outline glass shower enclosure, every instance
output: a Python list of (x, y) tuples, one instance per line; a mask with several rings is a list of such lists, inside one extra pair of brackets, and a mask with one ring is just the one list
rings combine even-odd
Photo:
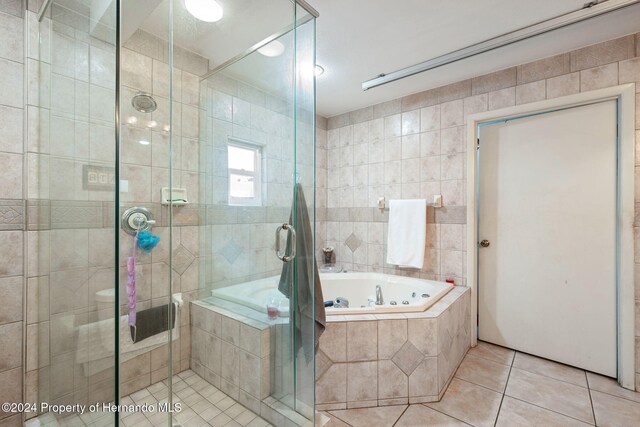
[[(278, 425), (314, 425), (315, 171), (315, 11), (305, 3), (288, 0), (148, 0), (28, 0), (28, 141), (30, 234), (28, 248), (34, 254), (27, 288), (38, 302), (27, 331), (27, 400), (38, 403), (42, 410), (26, 415), (28, 425), (231, 425), (263, 422)], [(72, 411), (59, 411), (61, 405), (72, 405)]]

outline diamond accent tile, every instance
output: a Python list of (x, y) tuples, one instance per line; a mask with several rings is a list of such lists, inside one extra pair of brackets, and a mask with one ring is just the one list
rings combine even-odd
[(352, 234), (346, 239), (345, 243), (349, 248), (352, 252), (354, 252), (361, 246), (362, 242), (354, 233), (350, 233)]
[(221, 251), (221, 255), (231, 264), (235, 262), (241, 253), (243, 248), (236, 243), (235, 240), (231, 240), (223, 247)]
[(393, 356), (392, 360), (405, 374), (409, 375), (415, 370), (422, 360), (423, 356), (421, 352), (410, 342), (406, 342), (400, 350)]
[(173, 268), (178, 274), (182, 275), (187, 269), (191, 265), (195, 258), (195, 256), (188, 251), (181, 243), (173, 252)]

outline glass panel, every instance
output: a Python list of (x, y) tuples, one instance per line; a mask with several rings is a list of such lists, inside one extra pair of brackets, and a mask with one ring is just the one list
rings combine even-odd
[[(280, 55), (268, 57), (258, 52), (252, 53), (206, 80), (210, 106), (208, 114), (211, 125), (209, 140), (211, 154), (205, 165), (210, 186), (206, 196), (213, 214), (210, 227), (203, 230), (205, 239), (209, 241), (210, 265), (204, 265), (203, 301), (209, 305), (203, 315), (219, 315), (229, 323), (237, 325), (265, 344), (249, 342), (247, 348), (238, 347), (215, 333), (207, 335), (220, 340), (223, 351), (237, 351), (243, 366), (230, 364), (226, 352), (221, 353), (221, 390), (231, 395), (234, 385), (243, 391), (241, 402), (259, 414), (261, 401), (276, 402), (275, 396), (283, 395), (282, 388), (293, 390), (293, 368), (291, 354), (291, 332), (288, 317), (289, 301), (277, 288), (277, 281), (282, 269), (282, 263), (273, 252), (273, 237), (277, 226), (289, 222), (294, 168), (293, 111), (293, 33), (289, 32), (277, 40), (285, 49)], [(263, 144), (264, 165), (262, 178), (266, 188), (262, 207), (229, 206), (226, 193), (227, 165), (231, 164), (227, 151), (228, 134), (252, 143)], [(194, 359), (202, 360), (205, 370), (215, 368), (215, 361), (194, 347)], [(268, 303), (282, 309), (279, 317), (269, 318), (266, 307)], [(267, 287), (259, 292), (256, 286), (262, 280), (267, 280)], [(240, 293), (247, 296), (233, 302), (229, 298)], [(249, 111), (249, 121), (244, 120), (243, 111)], [(252, 302), (253, 309), (239, 303)], [(258, 351), (255, 357), (250, 357), (253, 347)]]
[[(200, 228), (201, 254), (199, 299), (192, 307), (192, 369), (250, 410), (277, 426), (288, 423), (301, 425), (313, 418), (314, 398), (314, 324), (313, 320), (315, 187), (314, 182), (314, 129), (315, 107), (313, 70), (314, 52), (314, 23), (309, 15), (297, 17), (305, 24), (301, 41), (296, 39), (301, 30), (294, 25), (296, 11), (287, 0), (291, 21), (270, 33), (264, 34), (268, 44), (212, 74), (202, 81), (201, 105), (205, 118), (201, 124), (200, 149), (204, 185), (201, 190), (201, 201), (207, 208), (207, 224)], [(236, 206), (229, 203), (228, 187), (234, 192), (234, 180), (243, 174), (228, 169), (248, 169), (250, 150), (243, 165), (229, 145), (230, 138), (261, 146), (261, 167), (257, 169), (264, 186), (261, 206)], [(274, 250), (274, 232), (285, 223), (293, 225), (297, 232), (297, 257), (284, 265)], [(290, 242), (282, 231), (280, 238), (281, 252), (291, 254)], [(300, 69), (310, 65), (312, 74), (304, 74)], [(212, 342), (209, 352), (203, 342)]]
[[(183, 69), (173, 67), (174, 51), (171, 43), (172, 3), (165, 1), (141, 2), (121, 1), (120, 112), (120, 216), (132, 209), (148, 212), (151, 223), (133, 221), (133, 234), (120, 230), (120, 286), (121, 320), (127, 325), (120, 339), (120, 397), (123, 404), (165, 404), (169, 407), (158, 407), (155, 412), (136, 408), (135, 414), (122, 412), (123, 424), (172, 425), (172, 415), (168, 410), (177, 400), (172, 392), (174, 374), (180, 373), (182, 365), (181, 349), (188, 340), (188, 314), (176, 302), (180, 292), (180, 282), (193, 259), (193, 252), (185, 249), (189, 244), (180, 244), (180, 229), (172, 226), (175, 209), (166, 204), (173, 199), (189, 198), (190, 194), (177, 195), (165, 190), (180, 187), (182, 167), (181, 158), (182, 138), (188, 128), (182, 124), (198, 114), (186, 109), (184, 103), (186, 93), (190, 94), (191, 84), (183, 82)], [(134, 230), (142, 230), (136, 239)], [(159, 239), (154, 246), (153, 236)], [(173, 263), (179, 258), (180, 264)]]
[[(116, 0), (93, 1), (55, 0), (41, 23), (31, 11), (27, 17), (29, 31), (38, 31), (39, 46), (28, 45), (27, 69), (33, 82), (28, 91), (29, 163), (28, 205), (38, 222), (30, 225), (29, 250), (38, 250), (38, 264), (30, 268), (28, 290), (38, 295), (38, 315), (29, 320), (28, 337), (35, 330), (38, 360), (27, 364), (27, 381), (37, 386), (38, 401), (57, 403), (180, 403), (182, 411), (173, 416), (165, 408), (143, 413), (42, 414), (44, 423), (102, 425), (145, 423), (156, 425), (211, 421), (217, 406), (226, 410), (220, 417), (265, 417), (272, 425), (303, 424), (313, 416), (313, 308), (314, 274), (300, 275), (301, 266), (314, 264), (314, 82), (301, 72), (313, 58), (313, 19), (298, 12), (291, 0), (235, 2), (220, 0), (225, 20), (219, 24), (204, 21), (181, 0), (149, 2), (120, 2), (122, 20), (118, 22)], [(284, 266), (274, 251), (274, 230), (287, 222), (298, 230), (297, 258)], [(125, 231), (120, 218), (130, 208), (139, 208), (127, 224), (133, 228), (133, 236)], [(291, 241), (284, 231), (280, 236), (283, 253), (292, 255)], [(240, 54), (267, 37), (269, 48)], [(237, 61), (213, 74), (210, 70), (232, 58)], [(232, 198), (251, 200), (246, 203), (229, 203)], [(230, 136), (239, 146), (228, 147)], [(139, 231), (149, 225), (150, 236)]]
[[(37, 386), (37, 395), (28, 400), (40, 403), (81, 405), (113, 403), (116, 392), (115, 366), (117, 358), (115, 316), (116, 299), (115, 180), (115, 140), (116, 12), (115, 1), (89, 2), (54, 0), (42, 21), (38, 22), (37, 13), (28, 10), (26, 18), (29, 34), (27, 66), (31, 81), (27, 99), (29, 135), (28, 154), (29, 169), (28, 206), (36, 221), (30, 225), (29, 246), (37, 261), (29, 271), (29, 295), (35, 295), (26, 303), (37, 305), (28, 309), (33, 315), (28, 318), (26, 354), (38, 356), (26, 364), (26, 383)], [(86, 424), (115, 425), (115, 414), (103, 411), (100, 405), (97, 411), (82, 414), (77, 406), (69, 413), (28, 414), (39, 416), (42, 425), (79, 425)]]
[[(315, 343), (316, 335), (315, 308), (314, 302), (316, 298), (323, 300), (321, 290), (317, 296), (316, 291), (320, 286), (316, 263), (315, 226), (315, 60), (315, 20), (301, 7), (297, 5), (296, 12), (295, 102), (296, 106), (295, 137), (296, 155), (295, 159), (296, 173), (296, 184), (294, 188), (294, 202), (296, 206), (295, 228), (302, 238), (297, 239), (296, 276), (297, 295), (295, 304), (300, 308), (293, 311), (297, 314), (296, 325), (296, 343), (293, 350), (300, 348), (295, 359), (295, 398), (292, 407), (310, 421), (314, 418), (315, 388)], [(306, 202), (306, 210), (297, 205)]]

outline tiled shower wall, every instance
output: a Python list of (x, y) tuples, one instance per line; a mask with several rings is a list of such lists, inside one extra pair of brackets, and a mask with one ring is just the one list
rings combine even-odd
[(37, 20), (37, 4), (31, 2), (26, 13), (26, 74), (28, 89), (26, 93), (26, 168), (25, 179), (27, 292), (26, 296), (27, 328), (26, 336), (25, 401), (52, 401), (65, 402), (80, 398), (98, 401), (113, 391), (113, 374), (84, 375), (81, 365), (76, 363), (76, 348), (79, 343), (75, 328), (100, 320), (93, 294), (113, 282), (115, 273), (113, 267), (113, 228), (108, 218), (113, 218), (113, 189), (90, 191), (82, 185), (82, 168), (86, 163), (102, 167), (112, 166), (114, 151), (109, 142), (113, 136), (113, 121), (114, 77), (109, 75), (110, 65), (106, 60), (114, 51), (112, 32), (106, 29), (97, 37), (90, 37), (87, 18), (79, 11), (56, 7), (57, 19), (44, 18), (40, 27)]
[[(88, 35), (83, 14), (61, 9), (56, 10), (59, 21), (44, 20), (44, 47), (52, 42), (55, 52), (39, 48), (36, 13), (40, 2), (30, 2), (25, 13), (21, 0), (8, 0), (0, 5), (0, 33), (4, 42), (0, 48), (0, 121), (3, 131), (0, 140), (0, 164), (5, 182), (0, 190), (0, 294), (5, 302), (0, 321), (0, 401), (23, 401), (36, 401), (95, 400), (108, 396), (114, 379), (103, 373), (87, 379), (74, 363), (75, 327), (99, 320), (98, 307), (94, 299), (95, 292), (112, 287), (114, 277), (113, 260), (113, 191), (88, 191), (83, 188), (82, 167), (86, 164), (109, 167), (113, 165), (113, 72), (113, 43), (105, 31), (100, 38)], [(164, 240), (151, 254), (139, 256), (139, 309), (168, 302), (168, 274), (173, 276), (174, 293), (182, 291), (186, 302), (180, 319), (181, 339), (173, 345), (174, 372), (189, 367), (189, 300), (194, 299), (199, 280), (200, 246), (198, 229), (206, 213), (200, 202), (199, 77), (208, 71), (208, 60), (175, 47), (175, 68), (173, 74), (174, 118), (173, 185), (187, 188), (191, 205), (175, 208), (173, 215), (173, 269), (168, 266), (168, 211), (160, 205), (160, 189), (168, 183), (168, 139), (164, 127), (168, 113), (168, 76), (166, 43), (140, 31), (127, 41), (123, 50), (123, 118), (135, 115), (128, 101), (138, 89), (151, 92), (160, 106), (152, 116), (139, 118), (159, 122), (153, 130), (146, 127), (147, 121), (126, 124), (122, 137), (122, 179), (128, 181), (128, 190), (121, 193), (123, 205), (149, 207), (158, 221), (154, 231)], [(129, 393), (165, 377), (168, 352), (166, 345), (123, 363), (123, 393)], [(0, 413), (2, 421), (21, 425), (21, 416)], [(121, 234), (123, 256), (130, 252), (130, 237)], [(148, 147), (137, 143), (142, 138), (152, 141)], [(42, 75), (49, 76), (41, 87), (39, 83)], [(121, 264), (120, 278), (126, 277)], [(28, 91), (21, 90), (28, 81)]]
[[(94, 292), (113, 287), (115, 271), (113, 267), (113, 190), (88, 191), (83, 187), (82, 166), (87, 165), (113, 167), (114, 46), (108, 31), (88, 33), (86, 15), (57, 7), (55, 22), (45, 17), (42, 49), (38, 44), (37, 2), (30, 2), (26, 12), (21, 1), (5, 1), (0, 4), (0, 34), (3, 40), (0, 50), (0, 128), (0, 164), (4, 179), (0, 191), (0, 293), (6, 306), (0, 314), (0, 401), (58, 402), (109, 399), (114, 381), (109, 370), (87, 377), (75, 362), (77, 342), (75, 327), (100, 320)], [(192, 205), (174, 209), (173, 248), (173, 268), (168, 267), (168, 211), (160, 205), (160, 189), (168, 183), (168, 134), (163, 130), (168, 114), (168, 79), (166, 43), (138, 31), (126, 44), (123, 54), (123, 97), (130, 97), (137, 90), (150, 91), (160, 104), (152, 118), (160, 124), (152, 131), (142, 122), (124, 128), (122, 142), (122, 179), (129, 182), (129, 190), (122, 193), (123, 206), (145, 206), (152, 210), (158, 223), (154, 231), (164, 239), (150, 255), (139, 256), (139, 309), (168, 302), (168, 276), (173, 275), (174, 292), (183, 292), (185, 301), (191, 300), (198, 286), (199, 245), (197, 229), (200, 223), (198, 160), (199, 76), (209, 71), (206, 59), (176, 47), (174, 78), (174, 185), (188, 188)], [(122, 364), (122, 392), (126, 394), (167, 377), (168, 345), (164, 345)], [(180, 316), (181, 338), (173, 344), (174, 372), (188, 368), (190, 355), (189, 311), (187, 302)], [(3, 423), (21, 425), (21, 415), (0, 414)], [(131, 238), (121, 234), (123, 258), (131, 252)], [(137, 143), (143, 138), (153, 142), (149, 147)], [(126, 277), (121, 262), (120, 277)], [(46, 48), (51, 41), (53, 52)]]
[[(169, 86), (168, 47), (166, 41), (139, 30), (125, 42), (122, 51), (122, 118), (128, 123), (122, 132), (121, 145), (121, 161), (122, 179), (128, 181), (128, 192), (121, 191), (121, 207), (142, 206), (149, 208), (158, 222), (152, 231), (161, 238), (160, 244), (149, 254), (138, 252), (137, 264), (141, 270), (142, 282), (139, 309), (169, 303), (169, 275), (172, 279), (173, 293), (182, 293), (185, 303), (180, 310), (180, 338), (174, 342), (172, 352), (174, 373), (189, 368), (190, 350), (190, 301), (196, 298), (199, 282), (200, 249), (198, 232), (203, 216), (199, 198), (200, 192), (199, 158), (200, 77), (208, 71), (208, 59), (174, 46), (174, 67), (172, 73), (172, 123), (169, 123)], [(130, 360), (130, 366), (124, 366), (123, 395), (138, 390), (167, 377), (168, 344)], [(189, 205), (173, 208), (172, 247), (169, 248), (169, 227), (168, 208), (160, 204), (161, 188), (169, 186), (170, 160), (171, 152), (173, 187), (187, 189)], [(138, 112), (131, 107), (131, 98), (140, 91), (152, 94), (159, 106), (151, 115)], [(120, 283), (125, 284), (126, 272), (124, 265), (132, 242), (131, 237), (121, 232), (121, 260)], [(173, 132), (172, 146), (170, 151), (168, 129), (170, 125)], [(151, 141), (150, 145), (140, 145), (139, 140)], [(131, 123), (130, 117), (137, 117), (136, 123)], [(156, 126), (148, 127), (151, 119)], [(168, 264), (171, 250), (172, 264)]]
[(327, 119), (320, 116), (316, 116), (316, 215), (316, 257), (318, 265), (324, 264), (324, 258), (322, 248), (327, 246), (326, 238), (327, 236), (327, 184), (328, 179), (327, 158)]
[[(466, 284), (466, 118), (470, 114), (628, 83), (636, 83), (636, 91), (640, 92), (640, 34), (635, 34), (408, 96), (329, 118), (327, 137), (327, 186), (326, 243), (337, 248), (337, 261), (352, 271), (374, 271), (442, 280), (452, 278), (459, 284)], [(375, 206), (379, 196), (388, 199), (431, 198), (436, 194), (442, 194), (444, 207), (439, 209), (428, 208), (425, 263), (421, 270), (401, 269), (385, 263), (388, 211), (382, 212)], [(640, 150), (636, 147), (636, 221), (635, 226), (636, 272), (640, 272)], [(636, 274), (636, 389), (640, 387), (640, 274)], [(640, 93), (636, 98), (636, 141), (640, 140)]]
[[(0, 86), (0, 168), (4, 180), (0, 186), (0, 297), (3, 301), (0, 313), (0, 392), (0, 402), (21, 402), (23, 387), (23, 333), (25, 329), (23, 306), (26, 297), (23, 292), (25, 277), (24, 243), (26, 238), (24, 230), (25, 218), (23, 175), (23, 165), (25, 158), (23, 143), (24, 121), (23, 83), (24, 65), (24, 13), (21, 1), (2, 1), (0, 5)], [(0, 411), (0, 424), (8, 426), (22, 426), (22, 416)]]
[[(294, 148), (296, 148), (297, 173), (308, 205), (313, 205), (313, 142), (309, 128), (310, 123), (299, 120), (297, 124), (297, 147), (294, 147), (292, 99), (287, 99), (288, 94), (268, 92), (239, 80), (229, 71), (223, 70), (203, 82), (202, 97), (206, 112), (201, 128), (201, 170), (204, 184), (201, 188), (201, 202), (206, 205), (207, 218), (205, 227), (201, 228), (202, 251), (207, 260), (203, 265), (202, 275), (207, 290), (281, 274), (282, 262), (275, 256), (273, 236), (277, 226), (289, 221), (294, 171)], [(263, 185), (263, 206), (230, 206), (228, 202), (228, 172), (227, 145), (231, 138), (261, 146), (265, 169)], [(318, 160), (316, 205), (320, 212), (326, 205), (326, 193), (323, 186), (326, 181), (326, 166)], [(324, 152), (326, 142), (326, 119), (318, 116), (317, 145)], [(324, 242), (317, 238), (316, 247), (321, 248)], [(318, 215), (317, 229), (324, 229)], [(313, 212), (309, 214), (313, 221)], [(206, 292), (201, 296), (210, 296)]]

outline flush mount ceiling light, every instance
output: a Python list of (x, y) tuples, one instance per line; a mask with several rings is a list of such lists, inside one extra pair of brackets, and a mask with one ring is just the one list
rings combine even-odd
[(322, 75), (325, 71), (323, 67), (319, 65), (315, 65), (315, 67), (314, 72), (316, 77), (318, 77)]
[(214, 0), (184, 0), (185, 7), (189, 13), (199, 20), (206, 22), (215, 22), (220, 20), (223, 16), (223, 8)]
[(279, 41), (275, 40), (258, 49), (258, 52), (265, 56), (270, 57), (275, 57), (280, 55), (284, 52), (285, 48), (284, 44)]

